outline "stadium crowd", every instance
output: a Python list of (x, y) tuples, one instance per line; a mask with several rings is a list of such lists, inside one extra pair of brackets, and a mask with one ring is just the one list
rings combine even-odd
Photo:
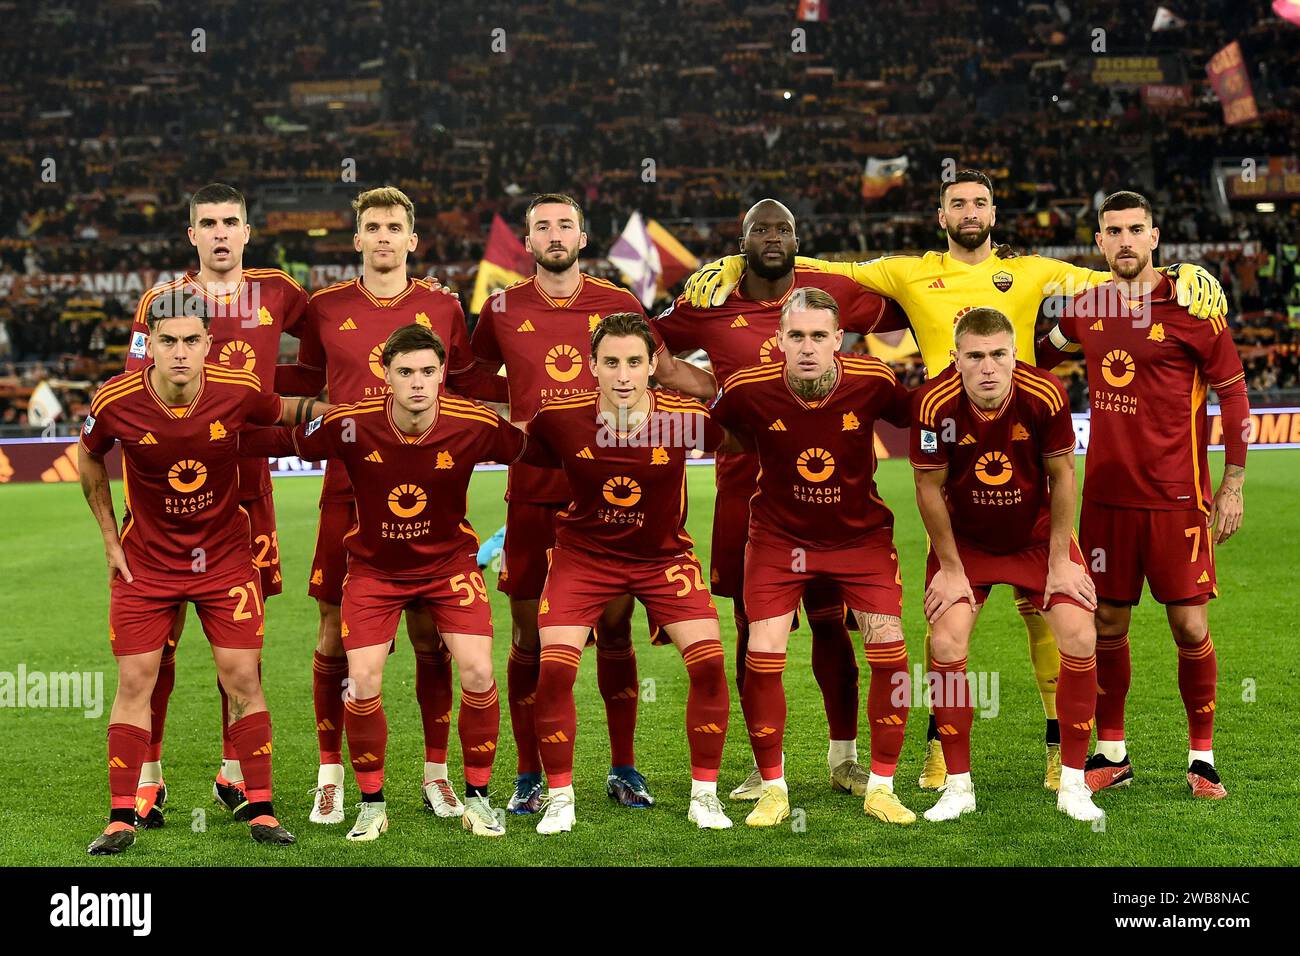
[[(986, 170), (1000, 191), (997, 239), (1020, 249), (1091, 244), (1096, 196), (1124, 186), (1140, 187), (1157, 205), (1168, 242), (1258, 242), (1260, 255), (1207, 254), (1233, 299), (1234, 328), (1254, 392), (1300, 387), (1295, 319), (1300, 303), (1293, 249), (1296, 206), (1279, 200), (1275, 214), (1213, 201), (1210, 157), (1296, 157), (1300, 148), (1300, 56), (1293, 26), (1256, 5), (1183, 0), (1173, 5), (1184, 26), (1153, 33), (1149, 17), (1119, 0), (1081, 4), (883, 0), (863, 16), (833, 4), (829, 22), (799, 24), (786, 2), (510, 3), (456, 0), (441, 4), (435, 21), (413, 0), (358, 5), (339, 0), (316, 3), (309, 37), (294, 4), (259, 4), (254, 29), (238, 5), (172, 4), (163, 20), (158, 2), (66, 0), (32, 9), (27, 26), (0, 37), (5, 94), (0, 112), (0, 283), (45, 274), (185, 269), (194, 253), (180, 235), (190, 191), (215, 177), (236, 184), (254, 201), (250, 264), (354, 264), (349, 234), (337, 231), (323, 238), (261, 229), (259, 214), (277, 189), (342, 199), (365, 186), (391, 181), (415, 199), (422, 238), (412, 269), (446, 276), (461, 293), (469, 288), (494, 214), (516, 225), (530, 194), (565, 189), (584, 203), (595, 273), (618, 278), (601, 260), (634, 209), (659, 220), (702, 260), (733, 250), (739, 212), (764, 195), (780, 197), (799, 217), (803, 254), (863, 256), (935, 248), (943, 238), (933, 221), (935, 182), (945, 160)], [(0, 396), (21, 396), (42, 378), (91, 383), (117, 371), (129, 328), (131, 298), (7, 288), (0, 310)], [(1228, 127), (1204, 77), (1207, 59), (1232, 38), (1239, 40), (1261, 114), (1258, 123)], [(1095, 72), (1106, 54), (1158, 57), (1170, 83), (1191, 86), (1187, 105), (1158, 111), (1144, 101), (1140, 86), (1102, 83)], [(895, 188), (869, 202), (860, 196), (864, 161), (906, 155), (910, 171)], [(22, 399), (0, 398), (0, 423), (23, 421)], [(72, 416), (86, 397), (75, 387), (60, 389)], [(346, 82), (314, 92), (294, 85), (305, 80)], [(356, 182), (340, 181), (346, 160), (356, 160)]]

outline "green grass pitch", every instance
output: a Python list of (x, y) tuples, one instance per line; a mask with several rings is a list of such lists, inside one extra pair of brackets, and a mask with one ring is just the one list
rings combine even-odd
[[(1043, 786), (1043, 719), (1020, 623), (1007, 588), (996, 589), (972, 641), (971, 668), (999, 674), (999, 714), (975, 722), (973, 756), (979, 811), (955, 823), (889, 827), (863, 816), (859, 800), (829, 789), (824, 714), (810, 667), (806, 625), (793, 639), (785, 678), (790, 712), (786, 771), (796, 815), (776, 831), (749, 831), (742, 823), (748, 804), (728, 803), (735, 829), (701, 833), (686, 821), (688, 760), (683, 723), (687, 680), (676, 651), (649, 647), (642, 609), (635, 621), (640, 674), (653, 682), (639, 707), (638, 761), (660, 803), (647, 812), (619, 809), (603, 794), (608, 748), (592, 653), (585, 655), (577, 687), (579, 726), (575, 772), (579, 823), (573, 833), (546, 839), (534, 833), (535, 818), (510, 817), (505, 840), (480, 840), (420, 809), (422, 744), (410, 649), (403, 636), (387, 672), (389, 834), (373, 845), (348, 845), (344, 826), (318, 827), (307, 822), (316, 763), (310, 682), (317, 613), (304, 591), (314, 539), (319, 478), (283, 478), (274, 484), (287, 592), (269, 602), (264, 674), (275, 730), (275, 797), (280, 819), (299, 837), (296, 847), (261, 848), (210, 799), (211, 780), (220, 755), (218, 701), (210, 655), (191, 611), (180, 651), (163, 757), (170, 793), (165, 829), (144, 832), (134, 848), (116, 861), (91, 860), (84, 850), (106, 818), (105, 731), (116, 675), (106, 636), (107, 594), (100, 542), (77, 485), (16, 485), (0, 489), (5, 545), (0, 552), (0, 672), (102, 671), (106, 710), (94, 720), (73, 709), (1, 709), (0, 864), (9, 865), (969, 865), (1294, 865), (1300, 861), (1293, 708), (1300, 694), (1294, 641), (1300, 627), (1295, 591), (1300, 518), (1294, 485), (1300, 451), (1257, 453), (1250, 460), (1245, 527), (1218, 555), (1221, 597), (1210, 608), (1220, 667), (1216, 757), (1230, 796), (1221, 803), (1192, 801), (1185, 782), (1186, 724), (1176, 685), (1174, 648), (1160, 608), (1147, 597), (1134, 614), (1129, 738), (1137, 779), (1133, 787), (1097, 798), (1109, 813), (1101, 833), (1063, 817)], [(924, 626), (919, 606), (925, 542), (906, 461), (884, 461), (878, 477), (883, 496), (895, 511), (905, 587), (905, 626), (912, 662), (920, 661)], [(513, 778), (515, 756), (503, 694), (510, 618), (503, 596), (493, 590), (497, 674), (502, 687), (502, 733), (492, 790), (493, 803), (503, 804)], [(924, 735), (924, 711), (913, 709), (896, 785), (903, 801), (919, 813), (936, 800), (916, 787)], [(471, 489), (471, 520), (484, 538), (503, 522), (503, 472), (477, 474)], [(690, 469), (690, 527), (706, 566), (712, 506), (712, 468)], [(751, 764), (735, 686), (720, 791), (735, 785)], [(729, 676), (734, 674), (734, 638), (729, 602), (718, 600)], [(452, 770), (460, 788), (459, 753), (452, 733)], [(1222, 456), (1212, 456), (1212, 474), (1220, 474)]]

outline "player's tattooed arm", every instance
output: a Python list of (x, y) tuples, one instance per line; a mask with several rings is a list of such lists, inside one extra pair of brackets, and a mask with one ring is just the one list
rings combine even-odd
[(1244, 490), (1245, 470), (1244, 466), (1230, 464), (1225, 466), (1224, 473), (1214, 500), (1209, 523), (1210, 529), (1215, 535), (1215, 544), (1222, 543), (1230, 538), (1240, 528), (1244, 512)]
[(118, 574), (129, 584), (133, 581), (120, 540), (114, 512), (107, 469), (103, 457), (92, 453), (83, 445), (78, 443), (78, 466), (83, 493), (103, 536), (110, 587)]
[(1077, 490), (1074, 455), (1072, 451), (1043, 458), (1044, 466), (1049, 478), (1050, 522), (1050, 535), (1048, 569), (1043, 599), (1045, 606), (1052, 594), (1061, 594), (1076, 600), (1090, 610), (1096, 609), (1096, 587), (1084, 566), (1071, 560)]
[(972, 613), (977, 606), (959, 554), (944, 496), (943, 487), (947, 477), (947, 467), (931, 469), (914, 469), (914, 475), (918, 508), (940, 566), (926, 590), (924, 601), (924, 611), (929, 622), (934, 623), (955, 604), (963, 598), (968, 600)]
[(675, 357), (664, 348), (656, 353), (656, 364), (654, 376), (660, 386), (677, 391), (707, 403), (713, 399), (718, 390), (716, 380), (712, 373), (689, 362)]
[(881, 643), (896, 641), (903, 637), (900, 618), (896, 616), (871, 612), (862, 612), (854, 610), (863, 636), (864, 644)]
[(291, 398), (282, 396), (280, 424), (287, 426), (295, 426), (311, 420), (332, 410), (334, 406), (314, 398)]

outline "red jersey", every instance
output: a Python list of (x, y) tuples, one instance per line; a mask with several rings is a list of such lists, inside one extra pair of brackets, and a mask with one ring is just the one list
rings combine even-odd
[(876, 464), (873, 425), (879, 417), (905, 428), (910, 420), (908, 393), (885, 363), (876, 358), (835, 355), (839, 376), (829, 395), (811, 404), (796, 396), (789, 387), (785, 364), (754, 366), (728, 378), (711, 409), (719, 424), (752, 440), (760, 465), (757, 493), (751, 498), (749, 536), (753, 543), (829, 550), (854, 546), (874, 530), (892, 526), (893, 516), (877, 493), (874, 478)]
[[(906, 328), (906, 317), (895, 302), (867, 290), (852, 278), (796, 266), (792, 288), (779, 300), (751, 300), (744, 296), (739, 285), (721, 306), (697, 309), (682, 295), (650, 324), (659, 346), (674, 354), (702, 349), (708, 354), (715, 379), (720, 385), (737, 372), (757, 364), (781, 364), (785, 361), (776, 339), (781, 311), (796, 288), (819, 288), (834, 296), (840, 309), (840, 326), (846, 330), (866, 334), (875, 330)], [(722, 453), (717, 457), (718, 482), (747, 483), (752, 487), (757, 467), (751, 454)]]
[(357, 524), (343, 538), (349, 556), (348, 573), (376, 577), (426, 580), (447, 566), (473, 560), (480, 543), (467, 519), (466, 492), (476, 464), (483, 461), (512, 462), (524, 452), (526, 436), (480, 403), (441, 393), (433, 423), (419, 436), (403, 434), (392, 420), (392, 394), (334, 408), (328, 413), (291, 431), (296, 453), (305, 460), (328, 459), (350, 478), (356, 505)]
[[(299, 338), (308, 297), (303, 287), (279, 269), (243, 269), (241, 281), (231, 294), (214, 297), (197, 280), (197, 272), (191, 270), (175, 280), (148, 290), (139, 301), (132, 326), (131, 341), (125, 363), (125, 371), (136, 371), (152, 364), (146, 353), (147, 322), (149, 315), (172, 316), (186, 314), (186, 299), (193, 297), (204, 304), (214, 342), (205, 361), (251, 372), (260, 380), (262, 390), (268, 394), (274, 393), (275, 372), (282, 332)], [(269, 462), (244, 458), (239, 464), (240, 498), (247, 501), (271, 492)]]
[(1212, 498), (1207, 458), (1207, 385), (1221, 390), (1244, 377), (1240, 358), (1223, 319), (1198, 320), (1177, 304), (1173, 282), (1162, 275), (1146, 304), (1121, 298), (1111, 282), (1077, 295), (1058, 324), (1064, 336), (1080, 345), (1088, 366), (1091, 415), (1084, 498), (1110, 506), (1175, 510), (1199, 508), (1208, 512)]
[(1065, 393), (1057, 377), (1017, 360), (1007, 396), (997, 410), (981, 410), (966, 396), (957, 367), (950, 365), (915, 393), (910, 458), (916, 470), (948, 468), (944, 489), (953, 532), (959, 542), (981, 551), (1004, 554), (1048, 544), (1050, 537), (1050, 497), (1044, 459), (1074, 452), (1076, 439)]
[[(433, 291), (428, 280), (410, 278), (401, 293), (388, 299), (379, 299), (368, 291), (359, 277), (313, 292), (308, 305), (301, 338), (298, 364), (314, 371), (325, 370), (329, 402), (336, 404), (348, 404), (389, 394), (380, 353), (389, 335), (397, 329), (416, 322), (429, 328), (440, 337), (446, 350), (446, 379), (473, 366), (464, 314), (456, 297)], [(353, 491), (342, 463), (332, 461), (327, 465), (321, 497), (350, 497)]]
[(196, 573), (201, 558), (204, 570), (211, 571), (230, 561), (250, 565), (250, 519), (239, 503), (237, 434), (246, 424), (273, 425), (281, 418), (281, 398), (262, 391), (260, 381), (250, 372), (205, 363), (199, 391), (188, 407), (169, 408), (153, 389), (148, 369), (126, 372), (112, 378), (97, 390), (79, 439), (89, 452), (103, 456), (120, 440), (123, 453), (125, 507), (120, 535), (133, 576), (174, 577)]
[(573, 491), (573, 501), (556, 518), (556, 543), (566, 548), (649, 561), (671, 557), (690, 551), (695, 545), (685, 529), (687, 513), (686, 462), (691, 450), (715, 450), (724, 437), (705, 407), (696, 400), (650, 389), (651, 410), (644, 421), (627, 435), (618, 435), (598, 416), (600, 392), (589, 392), (545, 402), (529, 426), (529, 436), (553, 456), (562, 468)]
[[(495, 369), (505, 365), (511, 420), (519, 425), (531, 421), (544, 401), (593, 390), (598, 385), (588, 366), (592, 331), (604, 316), (631, 311), (644, 316), (644, 310), (632, 292), (603, 279), (581, 273), (576, 293), (564, 300), (553, 299), (538, 286), (535, 275), (512, 285), (491, 296), (481, 312), (473, 334), (472, 347), (476, 359)], [(572, 496), (564, 471), (519, 462), (509, 470), (506, 498), (510, 500), (539, 503), (568, 502)]]

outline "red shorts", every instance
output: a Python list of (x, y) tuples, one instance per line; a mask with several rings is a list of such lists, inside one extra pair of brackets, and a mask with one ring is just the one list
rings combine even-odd
[(321, 499), (316, 545), (308, 591), (309, 596), (336, 606), (342, 603), (343, 583), (347, 573), (347, 554), (344, 538), (357, 524), (355, 501), (352, 497), (330, 497)]
[(427, 609), (440, 633), (492, 636), (491, 608), (485, 581), (472, 559), (455, 573), (440, 572), (429, 580), (402, 580), (349, 574), (344, 581), (341, 609), (341, 637), (345, 650), (388, 643), (394, 639), (401, 614), (409, 607), (423, 607)]
[(555, 544), (555, 519), (557, 514), (566, 507), (568, 503), (535, 503), (512, 499), (507, 502), (506, 534), (503, 545), (501, 568), (498, 577), (498, 589), (512, 598), (519, 600), (536, 600), (541, 596), (548, 570), (548, 552)]
[(744, 566), (750, 514), (749, 505), (756, 488), (759, 468), (756, 454), (719, 454), (715, 468), (716, 492), (710, 551), (710, 583), (713, 594), (734, 599), (742, 599), (744, 595)]
[(269, 492), (256, 498), (241, 501), (241, 506), (249, 515), (251, 533), (253, 562), (260, 575), (262, 596), (267, 597), (282, 593), (283, 588), (273, 494)]
[[(1018, 597), (1023, 596), (1039, 611), (1047, 610), (1043, 602), (1048, 567), (1049, 549), (1047, 544), (1018, 552), (999, 554), (976, 549), (959, 542), (958, 551), (969, 583), (980, 606), (986, 602), (993, 584), (1007, 584), (1015, 588)], [(938, 558), (931, 549), (927, 557), (925, 582), (927, 589), (939, 568)], [(1048, 607), (1064, 604), (1071, 604), (1087, 610), (1082, 604), (1070, 597), (1058, 593), (1052, 595)], [(1087, 568), (1078, 544), (1072, 535), (1069, 555), (1073, 562)]]
[(118, 577), (110, 589), (109, 634), (113, 654), (119, 657), (151, 652), (164, 647), (171, 638), (176, 619), (183, 603), (194, 603), (204, 632), (213, 646), (232, 648), (262, 648), (264, 632), (264, 613), (257, 572), (250, 562), (207, 572), (156, 579), (144, 579), (137, 575), (131, 584)]
[(615, 558), (556, 546), (552, 551), (550, 567), (542, 593), (537, 626), (570, 626), (595, 627), (608, 601), (623, 594), (630, 594), (642, 603), (652, 627), (660, 628), (684, 621), (699, 619), (717, 619), (717, 613), (704, 582), (701, 566), (693, 553), (682, 554), (665, 560), (639, 561)]
[(747, 616), (752, 621), (778, 617), (796, 610), (807, 586), (815, 579), (837, 584), (844, 603), (851, 609), (865, 612), (901, 616), (902, 588), (897, 555), (892, 539), (892, 529), (881, 529), (869, 535), (863, 544), (851, 548), (818, 551), (751, 543), (747, 546), (744, 598)]
[(1113, 507), (1084, 500), (1081, 513), (1080, 534), (1084, 554), (1100, 598), (1114, 604), (1136, 605), (1140, 599), (1144, 577), (1149, 584), (1152, 595), (1160, 604), (1201, 604), (1218, 595), (1209, 517), (1199, 510), (1165, 510)]

